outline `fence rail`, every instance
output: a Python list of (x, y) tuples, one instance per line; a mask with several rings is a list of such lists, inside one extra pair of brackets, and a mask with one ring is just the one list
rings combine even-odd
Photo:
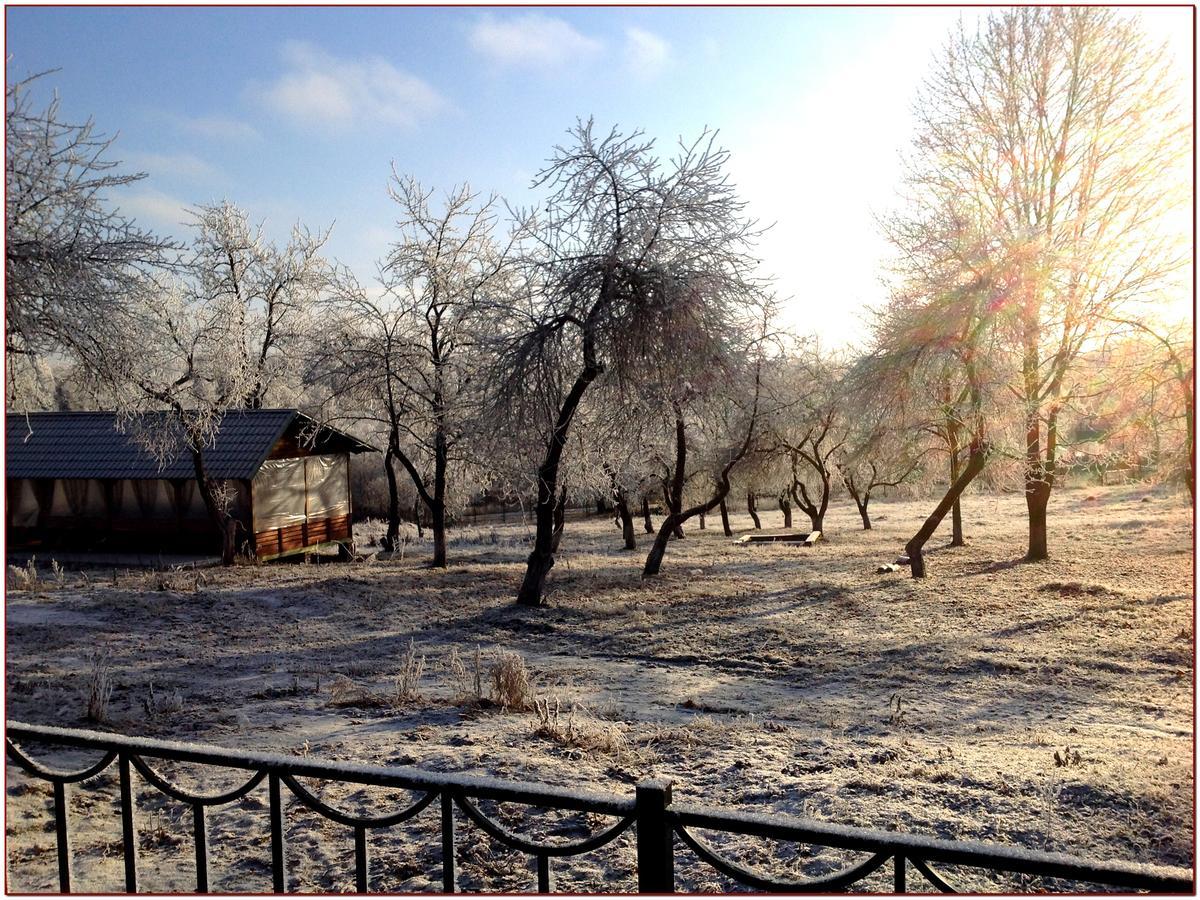
[[(503, 844), (533, 857), (539, 894), (555, 890), (551, 860), (598, 850), (632, 827), (636, 833), (636, 865), (639, 892), (668, 893), (675, 891), (675, 857), (679, 843), (723, 875), (755, 889), (791, 893), (835, 891), (851, 887), (891, 862), (892, 890), (906, 893), (910, 868), (924, 878), (915, 890), (955, 892), (949, 878), (935, 869), (934, 863), (1055, 878), (1120, 889), (1192, 894), (1194, 873), (1185, 869), (1092, 860), (981, 843), (949, 841), (913, 835), (839, 826), (792, 817), (743, 813), (672, 802), (670, 783), (657, 781), (639, 783), (633, 797), (574, 791), (542, 785), (326, 761), (11, 722), (6, 725), (7, 756), (27, 773), (51, 783), (60, 891), (72, 891), (68, 786), (98, 776), (116, 761), (118, 769), (126, 892), (138, 891), (137, 827), (133, 772), (162, 793), (192, 808), (197, 893), (209, 891), (207, 808), (237, 801), (265, 781), (268, 785), (272, 887), (277, 894), (287, 891), (284, 788), (302, 805), (353, 832), (356, 890), (365, 893), (371, 888), (371, 865), (366, 837), (368, 829), (386, 829), (411, 819), (439, 802), (443, 891), (456, 892), (456, 808), (466, 819)], [(756, 872), (720, 854), (697, 831), (725, 833), (863, 852), (866, 857), (838, 872), (816, 878), (786, 880)], [(543, 843), (521, 835), (486, 815), (479, 800), (606, 816), (616, 821), (583, 839), (568, 843)], [(407, 790), (419, 795), (407, 807), (381, 815), (357, 816), (328, 804), (303, 785), (298, 778)], [(196, 794), (169, 782), (146, 759), (191, 763), (249, 772), (241, 786), (213, 794)], [(31, 742), (99, 751), (98, 761), (74, 772), (54, 769), (32, 759), (22, 746)]]

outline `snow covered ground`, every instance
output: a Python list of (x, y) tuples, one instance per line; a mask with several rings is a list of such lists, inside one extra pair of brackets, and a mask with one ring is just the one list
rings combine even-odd
[[(925, 582), (875, 570), (893, 560), (931, 503), (874, 501), (875, 530), (862, 532), (853, 506), (839, 502), (826, 520), (828, 541), (811, 549), (788, 545), (736, 546), (711, 527), (671, 544), (661, 578), (640, 580), (644, 552), (622, 552), (619, 532), (607, 518), (569, 523), (545, 610), (514, 607), (528, 532), (520, 525), (467, 528), (452, 535), (448, 572), (423, 568), (426, 547), (414, 543), (398, 559), (162, 573), (94, 573), (28, 588), (10, 574), (6, 609), (8, 718), (354, 761), (530, 779), (626, 794), (646, 776), (673, 778), (676, 799), (952, 838), (989, 840), (1094, 857), (1190, 866), (1193, 816), (1193, 614), (1191, 513), (1184, 495), (1131, 487), (1060, 490), (1051, 502), (1051, 561), (1023, 564), (1024, 504), (1021, 495), (967, 497), (964, 510), (968, 547), (951, 550), (936, 536)], [(218, 891), (270, 890), (265, 784), (239, 803), (211, 814), (212, 880)], [(8, 873), (10, 890), (50, 890), (56, 885), (49, 789), (8, 766)], [(72, 791), (75, 876), (80, 890), (121, 890), (120, 819), (112, 771)], [(190, 811), (141, 784), (142, 885), (145, 890), (193, 890)], [(288, 815), (291, 882), (298, 889), (353, 890), (350, 831), (293, 806)], [(372, 836), (374, 890), (427, 890), (440, 888), (435, 807), (405, 826)], [(533, 886), (530, 860), (461, 825), (460, 880), (463, 888), (525, 890)], [(476, 647), (486, 694), (490, 667), (503, 651), (518, 652), (529, 669), (534, 696), (559, 709), (558, 722), (472, 700)], [(603, 851), (555, 864), (559, 890), (633, 890), (631, 833)], [(825, 872), (851, 857), (824, 850), (727, 838), (722, 849), (762, 869), (792, 876)], [(85, 722), (87, 685), (98, 665), (114, 683), (105, 725)], [(681, 888), (725, 890), (727, 882), (682, 849), (676, 868)], [(426, 663), (414, 698), (396, 696), (409, 641)], [(964, 886), (986, 891), (1021, 887), (1017, 880), (947, 868)], [(360, 791), (347, 799), (381, 811), (395, 804)], [(181, 777), (214, 787), (231, 779), (195, 772)], [(516, 825), (518, 810), (491, 810)], [(780, 513), (767, 512), (764, 526), (779, 527)]]

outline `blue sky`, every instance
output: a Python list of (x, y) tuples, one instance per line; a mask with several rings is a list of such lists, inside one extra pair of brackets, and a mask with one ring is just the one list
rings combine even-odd
[[(892, 203), (900, 150), (909, 138), (908, 107), (935, 51), (960, 15), (972, 20), (979, 12), (941, 9), (590, 9), (8, 8), (6, 14), (9, 79), (56, 67), (41, 87), (58, 90), (66, 116), (95, 118), (100, 130), (120, 133), (113, 156), (151, 176), (119, 196), (120, 206), (151, 228), (182, 234), (186, 205), (225, 199), (236, 202), (281, 240), (296, 219), (313, 228), (335, 225), (328, 252), (366, 277), (386, 248), (395, 216), (385, 193), (391, 165), (439, 189), (464, 181), (519, 203), (531, 201), (528, 181), (577, 117), (595, 116), (598, 125), (643, 129), (663, 146), (711, 125), (732, 154), (731, 173), (759, 220), (776, 223), (761, 247), (765, 271), (776, 277), (788, 324), (836, 346), (856, 337), (863, 304), (881, 302), (877, 264), (885, 251), (872, 217)], [(1146, 11), (1149, 29), (1191, 62), (1190, 10)]]

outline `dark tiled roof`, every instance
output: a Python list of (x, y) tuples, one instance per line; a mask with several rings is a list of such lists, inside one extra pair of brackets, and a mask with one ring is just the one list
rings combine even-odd
[[(183, 449), (161, 467), (155, 457), (136, 441), (134, 428), (117, 429), (117, 416), (111, 411), (88, 412), (41, 412), (6, 415), (6, 478), (110, 478), (129, 479), (194, 478), (191, 456)], [(312, 424), (310, 420), (293, 409), (232, 410), (223, 418), (215, 444), (204, 451), (206, 469), (214, 478), (251, 479), (280, 437), (295, 423)], [(353, 452), (372, 448), (331, 429), (322, 429), (316, 450), (326, 443), (336, 443), (331, 452), (346, 450)]]

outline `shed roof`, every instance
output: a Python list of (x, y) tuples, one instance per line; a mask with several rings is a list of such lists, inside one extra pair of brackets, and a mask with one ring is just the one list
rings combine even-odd
[[(160, 467), (158, 460), (137, 441), (134, 428), (118, 429), (119, 419), (112, 411), (66, 411), (6, 415), (5, 478), (67, 478), (156, 479), (195, 477), (190, 455), (183, 450)], [(375, 449), (353, 437), (318, 423), (293, 408), (227, 411), (222, 421), (214, 444), (204, 450), (205, 467), (212, 477), (227, 479), (252, 479), (282, 435), (306, 431), (305, 446), (315, 453), (363, 452)], [(164, 412), (143, 414), (146, 418), (168, 416)]]

